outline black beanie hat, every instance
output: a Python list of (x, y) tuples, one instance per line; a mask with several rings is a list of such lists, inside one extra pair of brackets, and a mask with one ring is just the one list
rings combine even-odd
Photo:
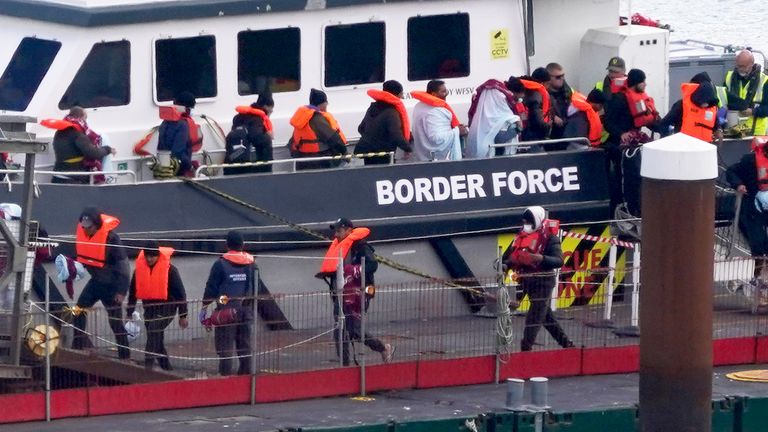
[(241, 251), (244, 245), (244, 240), (242, 235), (239, 231), (233, 230), (227, 233), (226, 242), (227, 246), (230, 250)]
[(275, 104), (271, 92), (267, 90), (259, 94), (257, 100), (251, 107), (258, 108), (268, 106), (274, 106)]
[(535, 81), (539, 83), (544, 83), (550, 80), (550, 75), (544, 67), (539, 67), (534, 70), (531, 75), (531, 78)]
[(189, 108), (195, 108), (196, 102), (194, 94), (188, 91), (183, 91), (174, 99), (173, 103), (176, 105), (183, 106)]
[(627, 76), (627, 86), (632, 87), (638, 84), (645, 82), (646, 78), (646, 74), (642, 70), (638, 69), (631, 69)]
[(149, 240), (144, 243), (143, 249), (145, 257), (153, 257), (159, 256), (159, 246), (157, 241), (153, 240)]
[(101, 214), (102, 214), (101, 210), (94, 206), (88, 206), (83, 209), (80, 215), (78, 221), (85, 228), (87, 228), (94, 224), (98, 228), (100, 228), (102, 224)]
[(399, 96), (403, 91), (403, 86), (398, 81), (394, 80), (390, 80), (383, 83), (383, 90), (396, 96)]
[(328, 101), (327, 95), (323, 91), (312, 88), (310, 91), (309, 100), (309, 104), (314, 106), (318, 106)]

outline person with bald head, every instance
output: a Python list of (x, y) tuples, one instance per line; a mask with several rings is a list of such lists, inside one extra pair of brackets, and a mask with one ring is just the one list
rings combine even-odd
[(736, 55), (734, 70), (727, 72), (724, 85), (726, 89), (727, 101), (721, 101), (727, 103), (728, 110), (735, 110), (740, 111), (741, 116), (746, 118), (745, 122), (752, 135), (766, 135), (768, 128), (768, 76), (762, 72), (760, 65), (756, 64), (753, 53), (748, 50), (743, 50)]

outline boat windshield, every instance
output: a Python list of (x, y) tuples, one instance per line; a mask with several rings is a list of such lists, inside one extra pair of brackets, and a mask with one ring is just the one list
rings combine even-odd
[(4, 72), (0, 80), (0, 110), (15, 111), (22, 111), (26, 110), (61, 47), (61, 42), (28, 37), (22, 39)]

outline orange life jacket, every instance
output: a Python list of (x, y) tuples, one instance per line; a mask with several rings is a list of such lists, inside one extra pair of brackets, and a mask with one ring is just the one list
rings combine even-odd
[(329, 149), (326, 143), (320, 141), (316, 134), (310, 125), (310, 121), (315, 113), (319, 113), (326, 119), (333, 130), (338, 132), (340, 137), (346, 146), (347, 140), (335, 118), (329, 113), (317, 110), (309, 106), (300, 106), (297, 110), (289, 122), (294, 128), (293, 138), (291, 146), (291, 150), (295, 152), (307, 154), (315, 154)]
[(119, 219), (102, 213), (101, 217), (102, 225), (94, 235), (90, 237), (86, 234), (82, 227), (78, 222), (76, 233), (76, 260), (85, 265), (99, 268), (103, 268), (106, 262), (106, 245), (109, 232), (115, 229), (120, 223)]
[(755, 155), (758, 189), (762, 191), (768, 190), (768, 156), (765, 155), (764, 150), (764, 146), (768, 145), (768, 139), (765, 137), (755, 137), (752, 143), (752, 149)]
[(411, 135), (409, 117), (403, 101), (398, 97), (386, 91), (375, 89), (368, 89), (367, 94), (376, 101), (384, 102), (394, 106), (398, 112), (401, 122), (401, 127), (404, 138), (406, 141), (410, 141)]
[(74, 128), (79, 131), (83, 133), (82, 127), (75, 123), (66, 120), (60, 119), (44, 119), (39, 123), (44, 127), (56, 130), (64, 130), (70, 128)]
[(221, 256), (222, 258), (234, 264), (243, 265), (247, 265), (251, 264), (256, 260), (253, 256), (246, 252), (242, 251), (229, 251)]
[(178, 111), (175, 106), (161, 106), (159, 109), (159, 115), (162, 120), (173, 121), (178, 121), (183, 120), (187, 123), (189, 131), (189, 145), (194, 153), (195, 152), (199, 151), (202, 147), (203, 138), (201, 126), (196, 123), (192, 117)]
[(574, 107), (580, 111), (584, 112), (586, 114), (589, 125), (588, 139), (593, 147), (599, 146), (601, 143), (601, 137), (603, 129), (599, 114), (593, 108), (584, 95), (578, 92), (574, 92), (572, 95), (571, 102)]
[(699, 86), (699, 84), (689, 83), (684, 83), (681, 85), (682, 97), (682, 124), (680, 132), (707, 142), (712, 142), (714, 129), (717, 116), (717, 106), (713, 106), (706, 108), (702, 108), (693, 103), (691, 96)]
[(350, 234), (343, 240), (334, 239), (326, 253), (325, 257), (321, 265), (320, 272), (323, 273), (335, 273), (337, 268), (339, 255), (344, 259), (347, 255), (351, 247), (354, 242), (366, 238), (370, 233), (370, 229), (362, 227), (354, 228)]
[[(513, 242), (511, 247), (512, 251), (510, 255), (515, 256), (525, 251), (531, 254), (542, 254), (548, 243), (551, 236), (557, 236), (561, 225), (559, 220), (551, 219), (546, 219), (542, 221), (542, 226), (537, 230), (531, 233), (520, 231)], [(529, 271), (535, 271), (540, 268), (537, 266), (521, 266), (516, 270)]]
[(237, 106), (235, 111), (240, 114), (249, 115), (253, 115), (258, 117), (262, 119), (264, 126), (266, 132), (271, 133), (273, 132), (273, 125), (269, 117), (263, 110), (249, 106)]
[(633, 121), (634, 127), (639, 128), (652, 125), (656, 120), (658, 116), (653, 98), (646, 93), (639, 93), (626, 86), (622, 91), (625, 95)]
[(423, 91), (411, 91), (411, 96), (420, 101), (434, 107), (443, 108), (447, 109), (451, 114), (451, 127), (454, 128), (459, 126), (460, 122), (455, 113), (448, 103), (444, 100)]
[(148, 264), (143, 250), (139, 252), (138, 256), (135, 263), (135, 278), (136, 298), (143, 300), (168, 300), (169, 273), (171, 262), (171, 256), (174, 252), (174, 248), (164, 247), (160, 247), (158, 259), (155, 265), (151, 269)]
[(542, 111), (544, 115), (544, 119), (546, 122), (550, 122), (551, 116), (550, 112), (551, 108), (550, 95), (546, 88), (543, 84), (533, 81), (520, 79), (520, 81), (527, 90), (535, 91), (541, 95), (542, 99)]

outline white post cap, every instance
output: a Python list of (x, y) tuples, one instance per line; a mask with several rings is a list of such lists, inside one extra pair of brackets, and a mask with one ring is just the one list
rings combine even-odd
[(678, 133), (644, 145), (642, 151), (641, 177), (665, 180), (700, 180), (718, 178), (717, 151), (716, 146), (682, 133)]

